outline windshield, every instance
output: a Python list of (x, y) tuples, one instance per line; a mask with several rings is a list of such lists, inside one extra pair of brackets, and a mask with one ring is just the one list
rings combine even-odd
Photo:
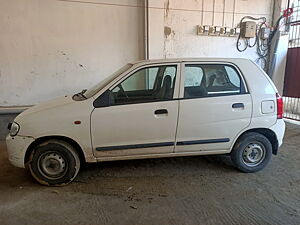
[(111, 81), (132, 67), (133, 64), (127, 64), (121, 68), (117, 71), (112, 74), (97, 84), (84, 92), (84, 96), (87, 98), (89, 98), (93, 96), (94, 95), (105, 86)]

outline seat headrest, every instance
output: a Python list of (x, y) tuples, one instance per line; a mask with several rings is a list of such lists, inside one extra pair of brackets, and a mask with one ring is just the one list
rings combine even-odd
[(163, 86), (166, 86), (171, 87), (172, 79), (170, 75), (167, 75), (164, 77)]

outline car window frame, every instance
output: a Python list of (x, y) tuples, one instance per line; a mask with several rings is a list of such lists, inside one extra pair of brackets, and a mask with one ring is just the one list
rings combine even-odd
[[(101, 90), (100, 89), (99, 94), (92, 103), (95, 108), (110, 107), (129, 105), (136, 104), (143, 104), (159, 102), (168, 101), (172, 101), (177, 100), (179, 99), (179, 95), (181, 76), (181, 62), (169, 62), (167, 63), (154, 63), (142, 65), (136, 67), (131, 69), (130, 71), (126, 71), (126, 72), (115, 79), (105, 87)], [(129, 77), (138, 71), (142, 69), (154, 67), (158, 67), (160, 66), (176, 66), (175, 84), (172, 99), (165, 99), (149, 101), (142, 102), (130, 103), (111, 105), (110, 102), (105, 102), (108, 104), (101, 105), (103, 104), (99, 103), (99, 99), (109, 91), (111, 92), (112, 90)]]
[[(239, 67), (235, 64), (231, 62), (217, 61), (185, 61), (187, 62), (182, 62), (181, 69), (181, 76), (180, 95), (179, 95), (181, 100), (189, 99), (206, 98), (216, 97), (225, 96), (229, 96), (240, 95), (249, 94), (249, 90), (243, 74)], [(184, 91), (185, 85), (184, 87), (185, 75), (185, 67), (189, 65), (200, 65), (198, 66), (207, 65), (229, 66), (231, 67), (236, 71), (241, 81), (241, 92), (239, 93), (222, 93), (210, 94), (206, 96), (196, 97), (184, 97)], [(205, 76), (205, 72), (204, 70), (204, 74)]]

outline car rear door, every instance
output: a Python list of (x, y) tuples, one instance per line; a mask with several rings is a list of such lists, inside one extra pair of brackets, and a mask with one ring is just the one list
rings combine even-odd
[(220, 152), (229, 150), (233, 141), (240, 132), (250, 124), (252, 108), (252, 99), (247, 89), (242, 75), (237, 67), (229, 63), (217, 63), (219, 62), (209, 63), (184, 63), (182, 66), (182, 75), (180, 95), (181, 99), (179, 103), (180, 105), (178, 127), (175, 152), (212, 151)]
[(161, 64), (141, 67), (131, 72), (120, 81), (109, 89), (111, 101), (109, 107), (96, 107), (92, 113), (91, 118), (91, 130), (94, 155), (98, 158), (113, 157), (128, 157), (132, 156), (153, 154), (170, 153), (174, 151), (175, 138), (178, 115), (178, 105), (179, 83), (175, 86), (176, 77), (178, 77), (180, 64), (174, 63), (169, 64)]

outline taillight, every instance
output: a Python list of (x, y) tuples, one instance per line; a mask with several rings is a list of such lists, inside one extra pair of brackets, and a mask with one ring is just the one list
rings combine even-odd
[(277, 119), (282, 119), (283, 117), (283, 100), (281, 96), (277, 93), (276, 92), (277, 106)]

